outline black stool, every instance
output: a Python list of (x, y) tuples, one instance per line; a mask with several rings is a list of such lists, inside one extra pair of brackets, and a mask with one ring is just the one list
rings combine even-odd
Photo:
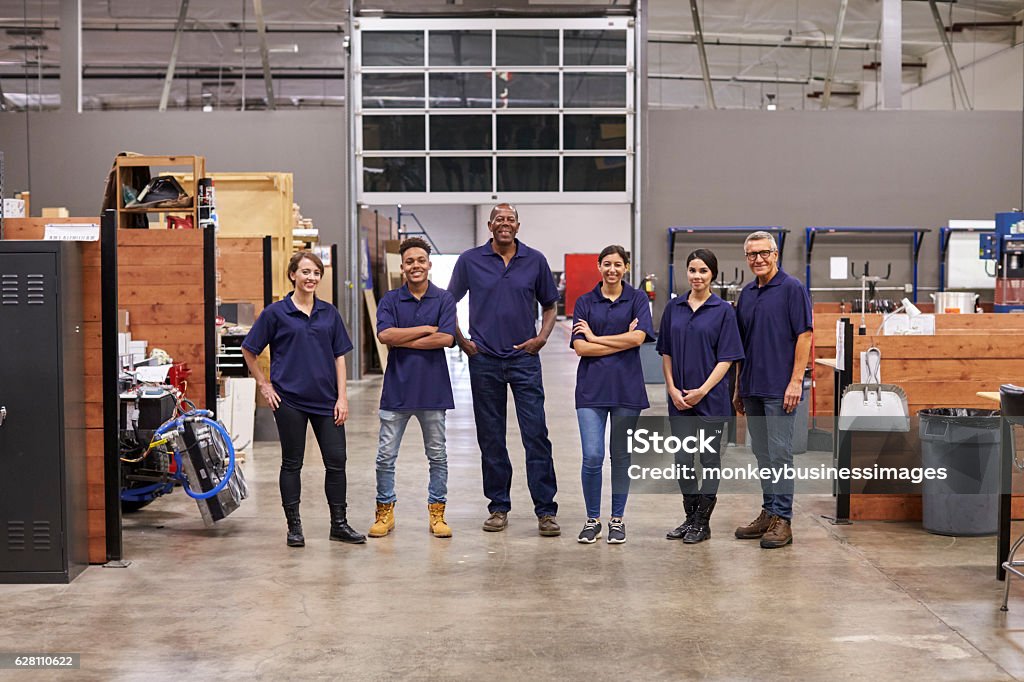
[[(1008, 433), (1011, 440), (1005, 451), (1013, 453), (1014, 461), (1018, 468), (1024, 469), (1024, 465), (1016, 459), (1015, 448), (1014, 425), (1024, 425), (1024, 388), (1010, 384), (1000, 386), (1000, 405), (1002, 418), (1006, 420), (1009, 426)], [(1024, 533), (1014, 543), (1010, 550), (1006, 561), (1002, 562), (1002, 567), (1006, 572), (1004, 598), (1001, 610), (1007, 612), (1011, 574), (1024, 578), (1024, 560), (1015, 560), (1015, 554), (1024, 542)], [(1008, 482), (1002, 483), (1005, 487)]]

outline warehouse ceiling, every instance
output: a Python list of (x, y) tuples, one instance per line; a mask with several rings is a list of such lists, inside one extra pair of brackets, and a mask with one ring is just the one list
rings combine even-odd
[[(697, 0), (717, 105), (721, 108), (760, 108), (770, 101), (782, 108), (819, 108), (841, 0)], [(172, 50), (180, 3), (170, 0), (82, 0), (83, 104), (85, 109), (156, 109)], [(253, 0), (191, 0), (187, 6), (169, 108), (259, 109), (267, 106)], [(335, 106), (344, 104), (344, 73), (346, 0), (262, 1), (276, 108)], [(5, 108), (54, 108), (59, 105), (60, 1), (2, 0), (0, 8), (0, 80)], [(707, 107), (690, 4), (687, 0), (649, 0), (649, 100), (653, 107)], [(879, 73), (881, 0), (848, 0), (830, 108), (869, 106)], [(1018, 24), (1024, 11), (1024, 0), (962, 0), (936, 4), (962, 66), (1011, 46), (1021, 38)], [(630, 2), (583, 0), (377, 0), (359, 0), (360, 8), (431, 14), (452, 10), (467, 13), (501, 10), (506, 15), (518, 12), (621, 10)], [(928, 64), (944, 53), (928, 2), (903, 2), (903, 79), (907, 88), (924, 80)]]

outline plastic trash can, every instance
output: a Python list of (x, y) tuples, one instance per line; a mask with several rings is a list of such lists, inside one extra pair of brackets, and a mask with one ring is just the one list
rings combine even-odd
[(662, 369), (662, 356), (657, 352), (655, 343), (645, 343), (640, 346), (640, 355), (644, 380), (644, 384), (664, 384), (664, 377)]
[(950, 536), (979, 536), (996, 534), (998, 527), (1000, 432), (999, 411), (964, 408), (936, 408), (919, 411), (919, 433), (922, 444), (922, 465), (927, 468), (946, 468), (946, 480), (922, 480), (923, 528), (932, 533)]

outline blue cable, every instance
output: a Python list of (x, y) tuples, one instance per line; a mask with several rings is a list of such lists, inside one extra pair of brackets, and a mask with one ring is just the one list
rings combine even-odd
[(175, 477), (182, 482), (182, 486), (186, 494), (194, 499), (203, 500), (213, 497), (223, 490), (233, 475), (235, 468), (235, 451), (231, 438), (222, 425), (212, 419), (213, 414), (210, 410), (192, 410), (177, 418), (169, 421), (162, 425), (156, 432), (154, 439), (166, 433), (172, 429), (182, 429), (184, 421), (194, 419), (210, 426), (220, 434), (227, 445), (229, 456), (229, 465), (220, 483), (212, 489), (204, 493), (194, 493), (189, 486), (181, 460), (181, 453), (176, 450), (174, 454), (177, 470)]

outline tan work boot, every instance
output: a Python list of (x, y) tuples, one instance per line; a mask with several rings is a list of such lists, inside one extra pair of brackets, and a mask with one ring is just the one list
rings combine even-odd
[(375, 538), (384, 537), (390, 533), (395, 527), (394, 507), (395, 503), (377, 503), (375, 521), (369, 530), (368, 535)]
[(767, 531), (770, 523), (771, 517), (766, 510), (762, 509), (759, 516), (748, 525), (736, 528), (735, 533), (735, 537), (739, 539), (760, 539)]
[(782, 547), (792, 543), (793, 539), (790, 521), (779, 516), (772, 515), (769, 527), (760, 541), (761, 548), (769, 549)]
[(445, 507), (445, 503), (441, 502), (428, 504), (429, 522), (429, 530), (435, 537), (444, 538), (448, 538), (452, 537), (452, 533), (451, 529), (447, 524), (444, 517)]

